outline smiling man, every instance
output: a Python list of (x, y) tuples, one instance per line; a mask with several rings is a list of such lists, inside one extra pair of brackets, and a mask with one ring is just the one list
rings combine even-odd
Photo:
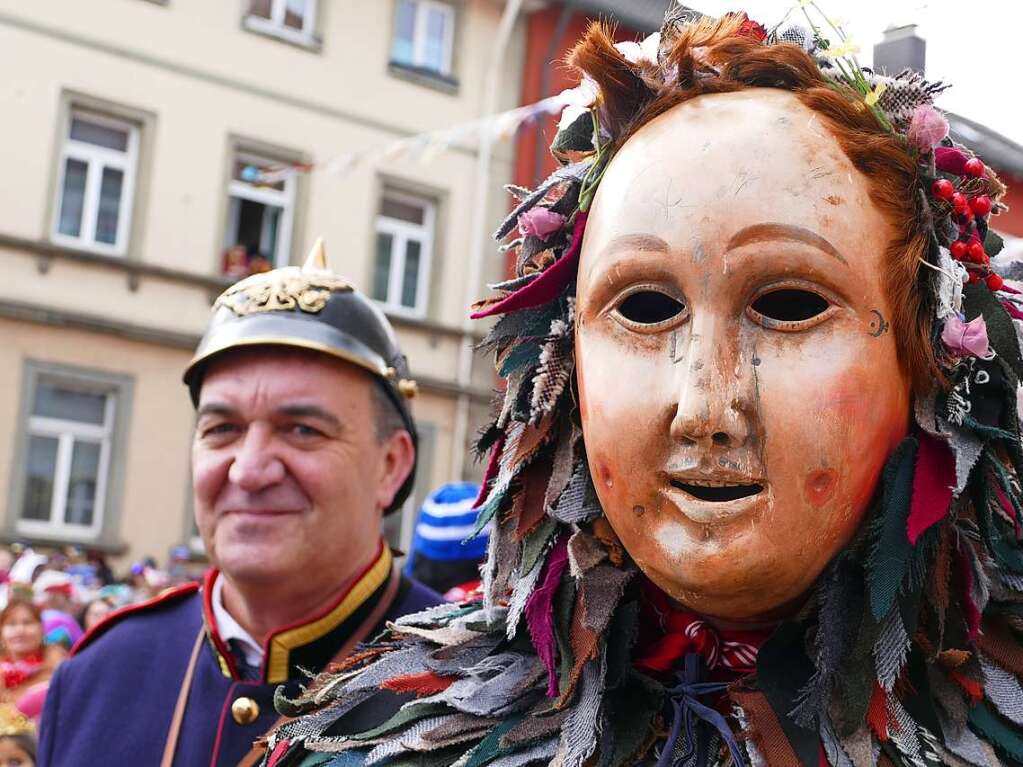
[(184, 587), (115, 614), (88, 633), (51, 684), (42, 724), (40, 764), (238, 765), (254, 763), (262, 753), (252, 742), (275, 724), (274, 691), (283, 684), (283, 695), (293, 698), (314, 673), (348, 656), (356, 645), (383, 629), (385, 622), (440, 602), (440, 596), (400, 575), (380, 534), (382, 515), (399, 509), (413, 485), (416, 457), (416, 430), (406, 401), (416, 389), (387, 320), (372, 303), (327, 269), (319, 242), (304, 267), (286, 267), (241, 281), (217, 299), (212, 322), (184, 376), (197, 410), (192, 462), (196, 522), (213, 567), (201, 587)]

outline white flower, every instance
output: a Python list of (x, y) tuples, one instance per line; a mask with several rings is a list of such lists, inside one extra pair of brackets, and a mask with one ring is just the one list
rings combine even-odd
[(632, 64), (644, 63), (656, 64), (660, 40), (660, 32), (655, 32), (647, 37), (640, 43), (629, 41), (619, 42), (614, 47)]
[(558, 126), (559, 130), (567, 128), (581, 115), (586, 113), (595, 102), (599, 91), (597, 84), (590, 78), (585, 76), (579, 85), (574, 88), (562, 91), (560, 97), (565, 105)]

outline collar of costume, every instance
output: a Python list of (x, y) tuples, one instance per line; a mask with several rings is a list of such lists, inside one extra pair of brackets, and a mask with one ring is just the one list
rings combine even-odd
[(678, 606), (660, 589), (644, 577), (639, 580), (641, 589), (639, 635), (633, 662), (636, 668), (651, 674), (663, 674), (679, 670), (686, 655), (695, 653), (700, 656), (703, 664), (715, 681), (730, 680), (755, 670), (758, 650), (772, 634), (774, 627), (751, 630), (728, 629), (716, 627), (698, 614)]
[[(288, 680), (301, 677), (304, 669), (320, 669), (333, 658), (339, 648), (382, 597), (393, 565), (393, 559), (389, 547), (381, 540), (378, 553), (373, 562), (359, 574), (345, 592), (319, 612), (302, 621), (284, 626), (273, 631), (264, 642), (260, 678), (265, 683), (282, 683)], [(237, 637), (223, 636), (216, 620), (212, 596), (216, 582), (220, 575), (219, 570), (211, 569), (206, 576), (203, 591), (203, 612), (209, 640), (216, 652), (220, 669), (225, 676), (235, 679), (241, 678), (234, 656), (228, 646), (228, 639)]]
[[(891, 455), (858, 535), (820, 575), (801, 610), (758, 646), (755, 670), (727, 686), (731, 712), (714, 711), (701, 696), (723, 691), (700, 675), (708, 660), (720, 660), (727, 637), (710, 635), (685, 613), (666, 612), (666, 634), (687, 639), (670, 652), (638, 646), (644, 606), (635, 566), (609, 527), (593, 487), (573, 399), (575, 278), (587, 211), (629, 116), (611, 120), (598, 84), (585, 78), (563, 116), (551, 150), (562, 165), (535, 189), (509, 187), (518, 204), (494, 235), (514, 257), (515, 275), (474, 306), (475, 317), (499, 317), (484, 342), (507, 386), (477, 449), (489, 454), (476, 525), (491, 530), (480, 599), (400, 618), (386, 640), (371, 645), (286, 708), (297, 718), (270, 735), (274, 757), (360, 749), (370, 763), (436, 758), (439, 765), (634, 765), (858, 765), (1023, 764), (1023, 487), (1023, 457), (1015, 392), (1023, 376), (1023, 300), (990, 266), (1001, 244), (987, 220), (1002, 209), (1003, 186), (991, 169), (948, 136), (948, 123), (932, 103), (944, 87), (908, 70), (892, 78), (860, 67), (840, 30), (834, 43), (815, 21), (816, 3), (798, 3), (809, 25), (766, 30), (741, 13), (715, 27), (681, 5), (670, 9), (659, 36), (611, 47), (609, 30), (594, 26), (585, 41), (604, 62), (614, 61), (618, 104), (635, 104), (635, 114), (681, 82), (706, 81), (706, 92), (737, 87), (729, 78), (756, 77), (760, 67), (729, 66), (729, 56), (782, 44), (802, 48), (829, 86), (876, 119), (877, 134), (894, 139), (916, 166), (912, 211), (930, 238), (912, 289), (931, 312), (931, 349), (947, 383), (915, 397), (915, 429)], [(380, 721), (335, 724), (370, 699), (379, 699)], [(397, 710), (393, 693), (418, 696)], [(674, 661), (678, 684), (660, 674)], [(738, 87), (763, 87), (755, 78)]]

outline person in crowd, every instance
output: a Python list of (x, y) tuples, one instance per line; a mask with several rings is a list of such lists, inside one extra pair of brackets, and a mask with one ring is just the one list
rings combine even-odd
[(34, 736), (27, 734), (18, 734), (4, 735), (0, 734), (0, 767), (35, 767), (37, 746)]
[(53, 569), (46, 569), (39, 573), (32, 585), (36, 604), (40, 606), (44, 630), (44, 641), (48, 644), (58, 644), (69, 650), (83, 636), (83, 630), (73, 615), (78, 612), (75, 600), (76, 587), (71, 577), (65, 572)]
[(24, 714), (10, 707), (0, 707), (0, 767), (34, 767), (36, 763), (37, 747), (34, 724)]
[(191, 459), (196, 523), (213, 567), (203, 582), (170, 589), (151, 601), (119, 611), (93, 629), (53, 678), (41, 724), (39, 762), (42, 767), (89, 764), (237, 765), (255, 763), (262, 755), (252, 742), (275, 724), (274, 691), (290, 697), (328, 664), (345, 660), (353, 649), (399, 616), (441, 603), (440, 595), (401, 575), (381, 534), (383, 515), (400, 509), (414, 483), (417, 436), (408, 401), (417, 391), (390, 325), (379, 308), (327, 268), (322, 245), (318, 240), (306, 263), (246, 278), (217, 298), (210, 326), (183, 377), (198, 411)]
[(88, 563), (92, 568), (96, 581), (100, 587), (107, 586), (114, 584), (116, 580), (107, 560), (106, 553), (96, 550), (87, 550), (86, 557)]
[(488, 538), (485, 534), (472, 537), (478, 512), (473, 507), (479, 492), (479, 485), (471, 482), (447, 483), (433, 492), (422, 504), (415, 525), (412, 544), (403, 571), (409, 576), (443, 594), (447, 601), (462, 601), (480, 585), (479, 565), (486, 553)]
[(47, 645), (44, 641), (44, 627), (40, 609), (31, 602), (13, 598), (0, 613), (0, 673), (3, 687), (0, 691), (0, 705), (13, 705), (31, 718), (38, 716), (51, 676), (65, 656), (64, 650), (58, 645)]
[(86, 603), (80, 612), (81, 618), (80, 622), (84, 631), (87, 632), (97, 625), (117, 607), (112, 598), (108, 596), (99, 596)]
[(353, 664), (329, 672), (283, 710), (299, 715), (269, 735), (267, 767), (418, 765), (605, 767), (906, 767), (1023, 765), (1023, 454), (1017, 394), (1023, 375), (1023, 296), (989, 264), (1002, 242), (993, 231), (1006, 189), (986, 163), (949, 135), (949, 123), (932, 102), (942, 87), (909, 70), (895, 77), (860, 67), (842, 36), (812, 3), (800, 2), (800, 23), (768, 30), (741, 13), (710, 20), (674, 4), (661, 31), (644, 41), (616, 43), (607, 24), (592, 24), (570, 58), (586, 80), (566, 110), (552, 146), (562, 166), (536, 190), (511, 188), (519, 203), (498, 231), (516, 273), (477, 306), (476, 318), (500, 316), (485, 339), (508, 383), (478, 446), (490, 452), (476, 527), (492, 524), (480, 598), (400, 619)]

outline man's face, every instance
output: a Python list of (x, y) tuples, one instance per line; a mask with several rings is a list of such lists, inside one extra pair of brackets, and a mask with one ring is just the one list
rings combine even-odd
[(391, 502), (412, 465), (413, 449), (407, 432), (401, 431), (380, 442), (375, 429), (376, 412), (370, 375), (350, 365), (316, 353), (266, 348), (229, 353), (214, 361), (203, 378), (192, 455), (196, 519), (211, 561), (230, 578), (253, 581), (299, 578), (311, 583), (319, 578), (336, 582), (366, 565), (377, 550), (382, 512)]
[(872, 202), (866, 179), (853, 167), (819, 117), (786, 92), (759, 90), (704, 96), (676, 107), (641, 129), (612, 160), (596, 196), (586, 230), (578, 278), (577, 376), (585, 441), (593, 481), (611, 525), (642, 570), (673, 598), (704, 614), (730, 620), (765, 620), (792, 608), (832, 558), (852, 537), (868, 506), (886, 458), (908, 429), (909, 386), (897, 362), (889, 301), (882, 287), (891, 228)]

